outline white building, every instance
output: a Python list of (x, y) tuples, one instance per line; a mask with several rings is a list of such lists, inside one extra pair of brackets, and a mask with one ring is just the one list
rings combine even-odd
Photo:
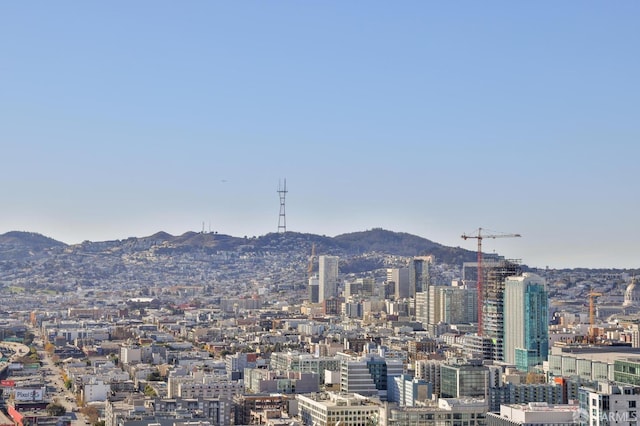
[(486, 400), (482, 399), (465, 398), (461, 399), (444, 398), (440, 398), (436, 401), (427, 401), (424, 405), (417, 407), (389, 407), (387, 426), (448, 426), (452, 425), (485, 426), (485, 415), (489, 409)]
[(361, 395), (348, 393), (335, 393), (329, 392), (316, 394), (296, 395), (296, 399), (298, 403), (298, 414), (303, 424), (307, 426), (335, 426), (339, 424), (341, 426), (362, 426), (368, 424), (378, 424), (377, 419), (381, 418), (381, 407), (380, 403), (369, 399)]
[(527, 404), (511, 404), (501, 405), (500, 409), (500, 413), (487, 413), (486, 426), (520, 426), (531, 425), (576, 426), (580, 424), (579, 405), (551, 405), (544, 402), (531, 402)]
[(82, 394), (82, 400), (84, 403), (95, 402), (101, 402), (105, 401), (108, 395), (110, 394), (111, 388), (109, 384), (105, 384), (102, 380), (95, 379), (83, 385)]
[(387, 283), (394, 283), (394, 299), (397, 300), (410, 297), (409, 280), (409, 268), (390, 268), (386, 270), (387, 274), (386, 279)]
[(602, 426), (615, 424), (618, 426), (633, 426), (637, 425), (638, 415), (638, 407), (640, 407), (640, 388), (628, 385), (620, 385), (610, 382), (599, 382), (596, 389), (584, 387), (579, 388), (579, 408), (581, 424), (589, 426)]
[(318, 291), (318, 301), (322, 302), (337, 295), (338, 271), (339, 256), (319, 256), (318, 283), (319, 286)]
[(504, 284), (504, 330), (503, 351), (504, 361), (510, 364), (514, 364), (519, 370), (526, 371), (537, 365), (541, 365), (548, 357), (548, 294), (545, 280), (536, 274), (526, 273), (520, 276), (507, 277)]
[(132, 345), (121, 346), (120, 355), (120, 361), (124, 364), (133, 364), (140, 363), (142, 359), (142, 349), (140, 346)]
[(241, 394), (244, 390), (244, 382), (241, 380), (230, 380), (223, 376), (212, 374), (205, 374), (202, 372), (187, 372), (184, 370), (173, 370), (169, 375), (167, 382), (167, 394), (169, 398), (211, 398), (218, 397), (226, 399), (231, 399), (234, 395)]
[(200, 398), (218, 398), (231, 400), (234, 395), (241, 395), (244, 391), (244, 382), (241, 380), (237, 381), (223, 380), (216, 380), (205, 383), (180, 383), (178, 386), (178, 397), (187, 399)]
[(432, 384), (429, 383), (421, 379), (417, 379), (409, 375), (403, 374), (402, 376), (394, 377), (393, 382), (394, 380), (393, 386), (388, 391), (388, 401), (392, 402), (396, 402), (401, 406), (413, 407), (430, 399), (431, 395)]
[(427, 327), (429, 323), (429, 295), (428, 291), (423, 291), (415, 293), (415, 313), (416, 321), (421, 323), (423, 327)]
[(341, 362), (341, 392), (356, 393), (367, 396), (375, 396), (383, 400), (387, 400), (388, 394), (388, 389), (392, 387), (394, 377), (400, 377), (404, 372), (404, 362), (400, 359), (392, 359), (372, 354), (367, 354), (360, 357), (344, 357)]

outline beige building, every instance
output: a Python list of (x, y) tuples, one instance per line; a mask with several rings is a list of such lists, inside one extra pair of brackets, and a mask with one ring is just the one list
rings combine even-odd
[(311, 426), (366, 426), (372, 424), (379, 424), (379, 420), (381, 416), (382, 403), (378, 400), (364, 397), (358, 394), (346, 393), (337, 393), (328, 392), (316, 394), (297, 395), (296, 399), (298, 403), (298, 414), (303, 424)]

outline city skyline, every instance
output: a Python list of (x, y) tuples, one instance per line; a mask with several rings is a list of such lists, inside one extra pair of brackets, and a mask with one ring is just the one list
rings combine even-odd
[(278, 231), (278, 182), (287, 178), (286, 230), (332, 236), (375, 228), (414, 234), (444, 245), (475, 250), (476, 244), (459, 238), (482, 227), (496, 233), (519, 233), (523, 238), (485, 241), (483, 248), (539, 268), (638, 268), (640, 232), (634, 216), (640, 206), (634, 195), (636, 159), (640, 153), (638, 115), (640, 59), (632, 53), (639, 49), (638, 3), (590, 4), (575, 2), (529, 4), (502, 2), (427, 3), (412, 1), (392, 5), (384, 2), (262, 3), (155, 2), (92, 4), (71, 1), (42, 4), (35, 8), (17, 2), (0, 5), (0, 36), (8, 42), (0, 50), (0, 121), (4, 161), (0, 173), (0, 232), (33, 231), (69, 244), (147, 236), (163, 230), (174, 235), (203, 229), (236, 236), (256, 236)]

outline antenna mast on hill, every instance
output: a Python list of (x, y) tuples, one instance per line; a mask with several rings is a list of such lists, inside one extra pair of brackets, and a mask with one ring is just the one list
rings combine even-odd
[(285, 177), (283, 186), (279, 181), (278, 191), (280, 202), (280, 208), (278, 224), (278, 233), (286, 233), (286, 224), (285, 203), (285, 199), (287, 191), (286, 186), (286, 179)]

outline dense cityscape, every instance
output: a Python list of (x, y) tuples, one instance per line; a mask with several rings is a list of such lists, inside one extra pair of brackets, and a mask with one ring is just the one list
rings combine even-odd
[(640, 51), (640, 2), (314, 1), (67, 1), (0, 1), (0, 124), (2, 143), (0, 237), (0, 426), (640, 426), (640, 281), (637, 179), (640, 131)]
[(2, 332), (2, 425), (92, 425), (103, 426), (180, 425), (307, 425), (311, 426), (428, 425), (465, 426), (531, 424), (601, 425), (608, 424), (635, 425), (640, 393), (640, 289), (631, 270), (537, 269), (503, 255), (444, 248), (427, 240), (427, 249), (408, 255), (380, 248), (401, 237), (407, 247), (407, 236), (376, 229), (356, 235), (360, 238), (376, 236), (375, 250), (359, 239), (352, 251), (342, 238), (336, 246), (327, 238), (283, 231), (269, 236), (235, 238), (204, 232), (175, 237), (162, 233), (139, 239), (66, 245), (36, 234), (14, 232), (0, 236), (0, 282), (5, 301)]

